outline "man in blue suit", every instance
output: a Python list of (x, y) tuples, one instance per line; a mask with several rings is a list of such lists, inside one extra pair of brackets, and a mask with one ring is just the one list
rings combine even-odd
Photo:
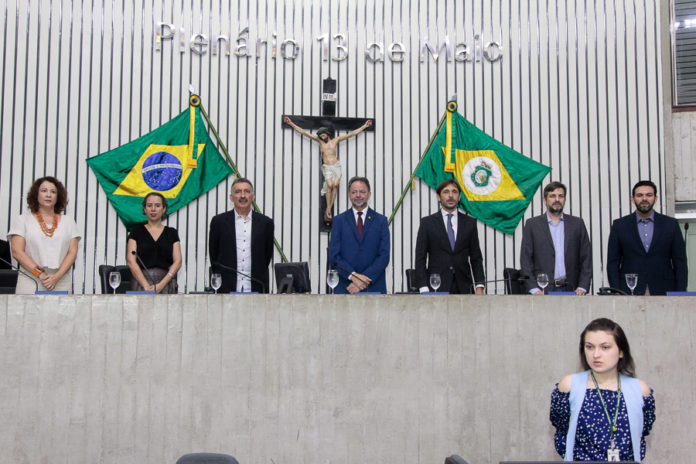
[(329, 262), (331, 267), (337, 270), (340, 278), (335, 290), (336, 294), (371, 292), (386, 293), (386, 285), (385, 270), (390, 258), (390, 236), (386, 217), (367, 207), (371, 194), (369, 179), (362, 177), (353, 177), (348, 184), (349, 197), (352, 207), (334, 218), (329, 246)]
[(625, 274), (630, 273), (639, 274), (635, 294), (645, 294), (647, 285), (650, 295), (664, 295), (669, 291), (685, 291), (687, 283), (687, 261), (684, 241), (677, 221), (673, 218), (657, 213), (653, 209), (657, 197), (655, 184), (650, 181), (640, 181), (632, 189), (632, 199), (636, 207), (636, 212), (615, 220), (611, 228), (608, 245), (607, 270), (610, 286), (630, 293), (625, 281)]

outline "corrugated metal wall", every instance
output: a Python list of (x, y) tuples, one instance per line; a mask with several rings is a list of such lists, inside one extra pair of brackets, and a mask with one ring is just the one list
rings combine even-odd
[[(281, 127), (281, 114), (320, 115), (321, 79), (330, 76), (338, 80), (338, 116), (375, 117), (377, 130), (344, 143), (338, 152), (344, 163), (344, 180), (359, 173), (373, 180), (373, 207), (389, 216), (453, 93), (458, 95), (460, 112), (486, 132), (528, 156), (553, 167), (551, 178), (568, 184), (567, 212), (584, 217), (593, 241), (596, 284), (600, 284), (610, 221), (631, 211), (630, 186), (644, 177), (664, 184), (661, 112), (662, 107), (658, 0), (608, 1), (573, 0), (461, 1), (424, 0), (340, 1), (287, 0), (186, 2), (5, 0), (2, 5), (2, 44), (0, 48), (1, 116), (0, 230), (8, 230), (11, 219), (26, 208), (24, 196), (33, 178), (52, 173), (65, 181), (71, 199), (68, 209), (84, 232), (74, 274), (75, 292), (99, 292), (96, 266), (125, 262), (125, 231), (87, 167), (85, 159), (129, 141), (167, 121), (186, 107), (189, 85), (197, 91), (241, 172), (256, 183), (258, 206), (276, 221), (277, 238), (289, 259), (310, 261), (314, 292), (323, 289), (327, 235), (319, 232), (319, 155), (316, 145)], [(202, 290), (207, 280), (207, 226), (213, 215), (228, 209), (228, 181), (168, 219), (181, 235), (186, 263), (179, 276), (182, 291)], [(438, 209), (434, 193), (421, 182), (408, 194), (392, 226), (392, 259), (388, 269), (388, 287), (395, 291), (403, 290), (403, 270), (411, 266), (419, 218)], [(505, 266), (518, 266), (521, 227), (510, 237), (479, 224), (488, 279), (501, 278)], [(421, 62), (421, 49), (426, 37), (438, 49), (447, 37), (454, 55), (456, 43), (467, 43), (474, 58), (471, 62), (448, 61), (443, 49), (436, 61), (430, 53)], [(198, 55), (189, 48), (193, 34), (230, 37), (232, 54), (226, 55), (224, 48)], [(385, 55), (392, 43), (404, 44), (403, 63), (389, 58), (373, 64), (364, 54), (371, 42), (383, 43)], [(155, 51), (156, 23), (172, 24), (184, 31)], [(502, 59), (490, 63), (479, 48), (492, 40), (502, 45)], [(281, 57), (281, 43), (287, 39), (296, 40), (300, 52), (295, 60)], [(248, 26), (248, 57), (235, 56), (240, 31)], [(526, 217), (543, 212), (540, 192)], [(339, 193), (339, 211), (347, 207), (345, 181)], [(327, 60), (322, 46), (330, 41)], [(268, 41), (257, 49), (257, 39)], [(501, 285), (488, 290), (502, 292)]]

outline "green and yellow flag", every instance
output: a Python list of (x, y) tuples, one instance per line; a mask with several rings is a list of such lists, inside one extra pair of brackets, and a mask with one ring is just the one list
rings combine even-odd
[(142, 200), (149, 193), (154, 191), (162, 194), (168, 201), (168, 214), (176, 211), (214, 187), (234, 171), (211, 142), (200, 112), (200, 98), (195, 95), (190, 98), (189, 108), (168, 122), (151, 132), (122, 146), (88, 159), (87, 162), (128, 231), (136, 224), (146, 222), (146, 218), (142, 212)]
[(455, 177), (462, 190), (459, 206), (484, 223), (507, 234), (513, 234), (517, 226), (542, 180), (550, 171), (549, 167), (530, 159), (508, 147), (486, 134), (468, 121), (457, 112), (456, 102), (448, 102), (446, 117), (427, 153), (414, 173), (434, 190), (442, 181)]

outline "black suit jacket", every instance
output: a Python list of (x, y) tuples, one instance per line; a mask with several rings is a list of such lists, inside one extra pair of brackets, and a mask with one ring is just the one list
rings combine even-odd
[[(236, 291), (237, 279), (237, 273), (215, 265), (219, 263), (237, 270), (237, 249), (234, 210), (214, 216), (211, 220), (209, 234), (209, 254), (213, 271), (222, 274), (222, 284), (219, 291), (225, 293)], [(252, 211), (251, 242), (251, 276), (263, 283), (263, 287), (257, 282), (252, 281), (252, 291), (263, 293), (270, 293), (269, 282), (269, 273), (268, 268), (273, 255), (273, 248), (274, 226), (273, 221), (265, 215)]]
[[(547, 213), (526, 220), (521, 246), (521, 255), (520, 262), (522, 274), (530, 278), (525, 282), (528, 291), (538, 287), (535, 277), (540, 273), (546, 273), (552, 281), (554, 277), (556, 252), (548, 224)], [(591, 245), (584, 221), (580, 218), (564, 214), (564, 248), (563, 253), (566, 272), (566, 286), (568, 290), (572, 291), (580, 287), (589, 291), (592, 278), (592, 254)]]
[(636, 213), (632, 213), (614, 221), (610, 233), (608, 245), (607, 270), (610, 285), (630, 293), (625, 281), (625, 273), (638, 273), (638, 283), (634, 293), (643, 294), (647, 283), (651, 295), (664, 295), (668, 291), (685, 291), (687, 284), (687, 260), (684, 240), (676, 219), (658, 213), (654, 214), (654, 231), (649, 250), (646, 253), (638, 233)]
[(483, 259), (479, 244), (476, 220), (458, 211), (458, 226), (454, 250), (451, 248), (442, 214), (439, 210), (437, 213), (422, 218), (417, 236), (415, 256), (415, 283), (417, 287), (429, 286), (429, 274), (438, 273), (441, 277), (441, 285), (438, 291), (450, 291), (454, 278), (461, 293), (473, 293), (473, 282), (484, 282)]

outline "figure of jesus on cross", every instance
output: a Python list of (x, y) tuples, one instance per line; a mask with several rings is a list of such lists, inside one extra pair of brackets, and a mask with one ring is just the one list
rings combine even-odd
[(331, 224), (333, 205), (336, 198), (340, 181), (342, 174), (342, 165), (337, 156), (337, 144), (342, 141), (359, 134), (372, 125), (372, 120), (368, 119), (362, 126), (344, 135), (334, 137), (334, 130), (327, 127), (322, 127), (318, 129), (316, 135), (296, 125), (289, 117), (285, 117), (284, 122), (297, 132), (319, 143), (319, 146), (322, 159), (322, 173), (324, 180), (321, 192), (326, 198), (326, 206), (324, 220), (327, 224)]

